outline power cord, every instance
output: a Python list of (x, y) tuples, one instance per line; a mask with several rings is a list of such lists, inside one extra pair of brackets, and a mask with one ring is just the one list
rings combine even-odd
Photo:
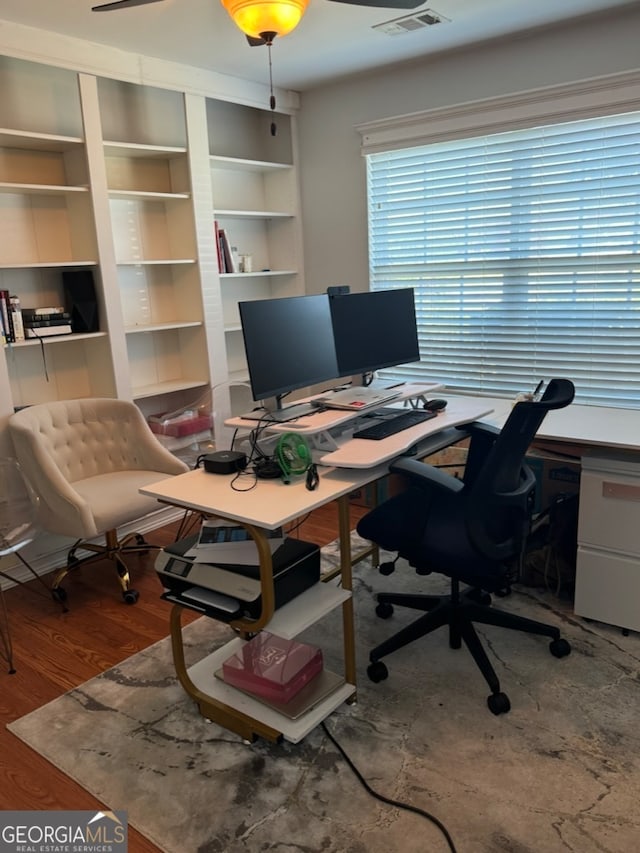
[(368, 793), (375, 798), (389, 805), (412, 812), (430, 821), (442, 832), (451, 852), (452, 853), (457, 853), (454, 843), (448, 831), (442, 822), (432, 814), (424, 810), (407, 803), (397, 801), (380, 794), (372, 789), (345, 751), (328, 729), (324, 721), (320, 724), (326, 735), (338, 750), (352, 771)]

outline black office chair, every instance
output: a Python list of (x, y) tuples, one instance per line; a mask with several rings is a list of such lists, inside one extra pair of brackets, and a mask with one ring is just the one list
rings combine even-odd
[[(408, 458), (396, 461), (389, 470), (407, 476), (408, 489), (386, 501), (362, 518), (356, 528), (361, 536), (407, 560), (419, 574), (440, 573), (452, 579), (449, 596), (391, 593), (378, 593), (376, 614), (389, 619), (395, 604), (427, 612), (371, 651), (368, 677), (376, 683), (386, 678), (389, 671), (380, 659), (444, 625), (448, 625), (450, 648), (460, 648), (463, 639), (492, 691), (486, 702), (494, 715), (510, 711), (510, 704), (475, 630), (473, 622), (510, 628), (551, 638), (549, 649), (556, 658), (568, 655), (572, 649), (556, 627), (493, 608), (490, 594), (503, 594), (515, 579), (530, 527), (536, 483), (534, 475), (524, 461), (526, 453), (548, 410), (567, 407), (574, 398), (574, 384), (566, 379), (551, 380), (541, 400), (516, 403), (501, 431), (480, 421), (464, 427), (471, 435), (463, 480), (458, 479), (433, 466)], [(393, 563), (381, 566), (383, 574), (391, 573)], [(460, 592), (460, 582), (470, 587)]]

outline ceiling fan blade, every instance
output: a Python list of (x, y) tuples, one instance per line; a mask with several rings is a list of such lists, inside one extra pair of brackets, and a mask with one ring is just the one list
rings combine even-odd
[(113, 0), (113, 2), (109, 2), (96, 6), (92, 7), (92, 11), (105, 11), (114, 10), (120, 8), (128, 8), (147, 4), (155, 2), (161, 2), (161, 0)]
[(337, 2), (352, 5), (368, 7), (396, 9), (398, 10), (413, 9), (424, 4), (425, 0), (330, 0), (330, 2)]

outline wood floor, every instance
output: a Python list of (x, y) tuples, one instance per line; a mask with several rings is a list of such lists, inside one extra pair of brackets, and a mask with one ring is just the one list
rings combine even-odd
[[(130, 562), (132, 584), (141, 594), (136, 606), (126, 606), (121, 598), (114, 568), (107, 560), (72, 574), (65, 583), (68, 594), (69, 611), (65, 614), (36, 581), (6, 590), (5, 595), (11, 625), (16, 673), (9, 676), (5, 662), (0, 659), (0, 809), (39, 810), (91, 810), (104, 806), (81, 787), (27, 747), (6, 729), (6, 724), (41, 706), (155, 642), (168, 634), (169, 605), (160, 599), (161, 586), (153, 568), (155, 553), (134, 558)], [(313, 512), (294, 535), (324, 545), (337, 537), (337, 513), (335, 505), (329, 505)], [(158, 848), (130, 827), (129, 836), (129, 853), (157, 853)], [(177, 525), (170, 525), (147, 534), (148, 541), (157, 546), (174, 541)], [(353, 523), (367, 510), (354, 506), (351, 513)], [(125, 809), (127, 804), (110, 804)]]

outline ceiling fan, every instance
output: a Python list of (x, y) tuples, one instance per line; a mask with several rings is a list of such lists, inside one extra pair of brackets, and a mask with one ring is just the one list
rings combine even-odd
[[(389, 8), (403, 10), (416, 8), (424, 3), (424, 0), (330, 0), (330, 2), (336, 2), (351, 5), (380, 8)], [(112, 1), (92, 7), (92, 11), (107, 11), (144, 5), (157, 2), (162, 2), (162, 0), (112, 0)], [(261, 40), (256, 43), (264, 43)]]

